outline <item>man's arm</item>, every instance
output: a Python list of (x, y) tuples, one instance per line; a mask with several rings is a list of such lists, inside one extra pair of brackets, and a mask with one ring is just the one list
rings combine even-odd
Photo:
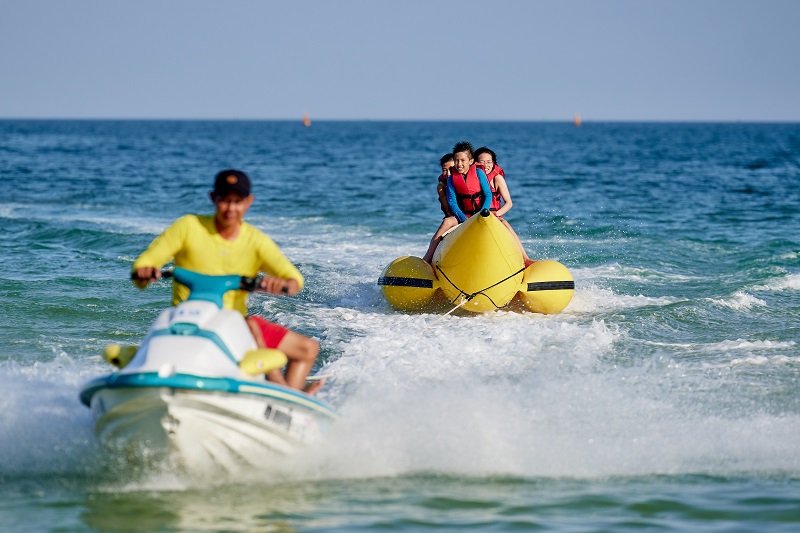
[(184, 245), (185, 225), (183, 217), (168, 227), (162, 234), (155, 238), (144, 252), (135, 260), (132, 270), (137, 273), (138, 280), (134, 280), (134, 284), (140, 289), (144, 289), (150, 281), (160, 278), (160, 268), (174, 258)]
[(262, 233), (258, 247), (259, 256), (262, 264), (260, 270), (271, 276), (262, 281), (261, 289), (272, 294), (284, 294), (293, 295), (298, 293), (304, 287), (304, 278), (300, 272), (285, 256), (271, 238)]

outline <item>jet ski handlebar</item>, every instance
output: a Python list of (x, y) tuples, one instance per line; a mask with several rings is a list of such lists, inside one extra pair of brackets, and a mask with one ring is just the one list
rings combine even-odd
[[(240, 276), (238, 289), (250, 292), (255, 292), (260, 290), (263, 281), (267, 276), (263, 275), (259, 275), (254, 277)], [(165, 279), (174, 278), (176, 277), (172, 268), (168, 269), (162, 269), (160, 272), (160, 277)], [(136, 280), (140, 279), (134, 270), (131, 274), (131, 279)], [(285, 286), (281, 288), (281, 292), (285, 294), (288, 293), (288, 287)], [(225, 276), (226, 278), (230, 278), (230, 276)]]
[(261, 283), (264, 277), (263, 274), (255, 277), (250, 277), (242, 276), (241, 279), (239, 289), (244, 290), (248, 292), (255, 292), (261, 287)]
[[(168, 279), (173, 277), (173, 273), (172, 269), (162, 269), (160, 272), (160, 278)], [(137, 271), (132, 271), (130, 275), (130, 279), (135, 281), (137, 280), (146, 279), (149, 281), (156, 281), (157, 278), (139, 278)]]

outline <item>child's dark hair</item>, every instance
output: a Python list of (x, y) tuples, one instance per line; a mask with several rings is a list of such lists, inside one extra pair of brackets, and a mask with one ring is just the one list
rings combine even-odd
[(474, 158), (473, 151), (474, 153), (474, 149), (470, 142), (462, 141), (456, 144), (453, 149), (453, 156), (457, 153), (464, 152), (469, 152), (470, 156)]
[(484, 146), (477, 149), (474, 153), (474, 158), (477, 160), (478, 157), (483, 154), (488, 154), (491, 156), (493, 164), (497, 164), (496, 154), (489, 148)]
[(448, 153), (446, 154), (440, 158), (440, 166), (442, 166), (447, 162), (453, 160), (453, 155), (452, 153)]

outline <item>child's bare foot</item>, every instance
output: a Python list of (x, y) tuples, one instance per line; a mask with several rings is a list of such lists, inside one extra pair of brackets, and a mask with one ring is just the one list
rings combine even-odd
[(317, 393), (325, 384), (325, 380), (315, 381), (310, 383), (303, 389), (305, 393), (309, 395), (313, 395)]

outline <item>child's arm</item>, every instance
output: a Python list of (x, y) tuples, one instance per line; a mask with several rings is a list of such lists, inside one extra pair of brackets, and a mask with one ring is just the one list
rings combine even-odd
[(495, 188), (500, 194), (505, 204), (496, 211), (495, 215), (499, 217), (508, 212), (511, 208), (513, 204), (511, 198), (506, 182), (503, 176), (498, 174), (494, 179), (495, 184)]
[(466, 216), (460, 208), (457, 199), (452, 179), (452, 176), (448, 178), (446, 186), (446, 193), (448, 204), (454, 216), (458, 219), (459, 223), (464, 222), (467, 218)]
[(481, 168), (476, 168), (477, 174), (481, 186), (481, 190), (484, 196), (484, 201), (481, 210), (486, 209), (490, 209), (492, 200), (492, 192), (488, 182), (488, 180), (484, 172)]
[(446, 195), (446, 182), (440, 180), (437, 184), (437, 192), (440, 203), (441, 208), (443, 212), (446, 217), (453, 216), (453, 214), (449, 207)]

